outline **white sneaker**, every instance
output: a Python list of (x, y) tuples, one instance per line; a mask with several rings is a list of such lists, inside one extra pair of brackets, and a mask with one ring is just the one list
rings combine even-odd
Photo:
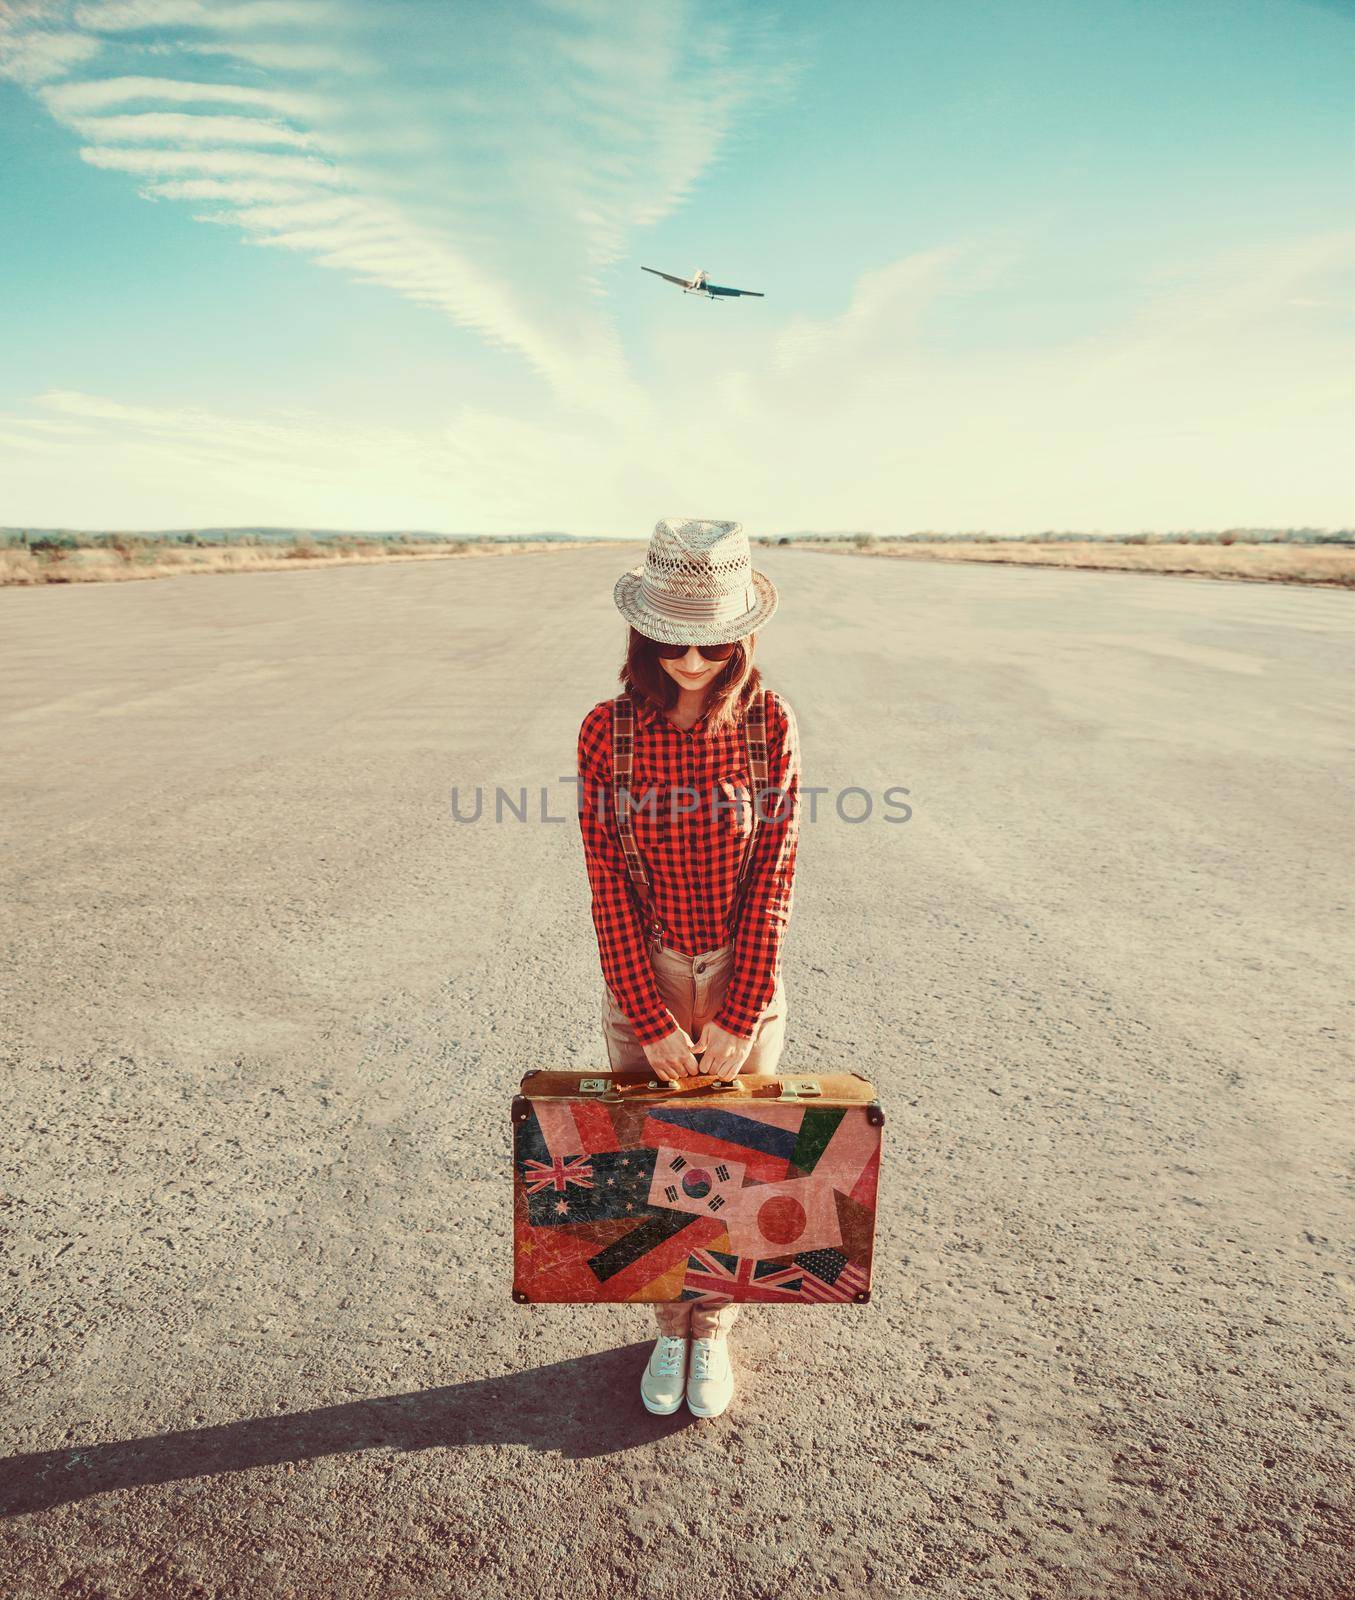
[(643, 1375), (640, 1390), (643, 1403), (649, 1412), (659, 1415), (668, 1415), (676, 1411), (682, 1403), (685, 1383), (688, 1339), (684, 1336), (659, 1335)]
[(687, 1406), (693, 1415), (705, 1418), (718, 1416), (727, 1408), (734, 1391), (733, 1369), (726, 1338), (701, 1337), (692, 1340), (692, 1356), (686, 1391)]

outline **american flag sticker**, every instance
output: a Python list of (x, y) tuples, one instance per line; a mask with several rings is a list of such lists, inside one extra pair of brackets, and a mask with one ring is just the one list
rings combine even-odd
[(807, 1300), (820, 1303), (838, 1303), (853, 1300), (857, 1293), (869, 1287), (869, 1274), (859, 1265), (850, 1261), (840, 1251), (824, 1249), (806, 1252), (795, 1257), (795, 1264), (805, 1270), (801, 1294)]

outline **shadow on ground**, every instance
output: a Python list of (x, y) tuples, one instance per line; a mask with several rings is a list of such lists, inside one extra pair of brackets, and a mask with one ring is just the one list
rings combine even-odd
[(513, 1444), (574, 1458), (611, 1455), (641, 1446), (696, 1420), (682, 1407), (673, 1417), (651, 1417), (635, 1395), (634, 1405), (617, 1405), (617, 1395), (635, 1390), (652, 1342), (571, 1359), (530, 1370), (446, 1387), (103, 1444), (11, 1456), (0, 1461), (0, 1516), (8, 1517), (45, 1510), (101, 1493), (373, 1449), (399, 1450), (450, 1449), (489, 1444)]

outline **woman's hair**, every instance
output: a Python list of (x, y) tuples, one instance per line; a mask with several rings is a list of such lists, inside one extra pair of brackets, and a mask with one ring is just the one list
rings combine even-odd
[[(761, 674), (753, 659), (756, 633), (737, 641), (735, 650), (711, 684), (708, 699), (708, 728), (712, 731), (733, 727), (761, 687)], [(625, 659), (620, 674), (621, 685), (632, 697), (645, 699), (666, 711), (677, 703), (680, 687), (664, 669), (657, 654), (654, 641), (631, 626)]]

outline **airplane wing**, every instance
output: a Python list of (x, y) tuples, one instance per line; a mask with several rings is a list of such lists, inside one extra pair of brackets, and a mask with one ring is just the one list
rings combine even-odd
[(662, 272), (658, 270), (642, 266), (642, 270), (653, 273), (670, 282), (686, 288), (688, 280)]
[(708, 284), (704, 286), (709, 294), (713, 296), (742, 296), (765, 297), (765, 293), (758, 291), (748, 291), (735, 288), (724, 287)]

